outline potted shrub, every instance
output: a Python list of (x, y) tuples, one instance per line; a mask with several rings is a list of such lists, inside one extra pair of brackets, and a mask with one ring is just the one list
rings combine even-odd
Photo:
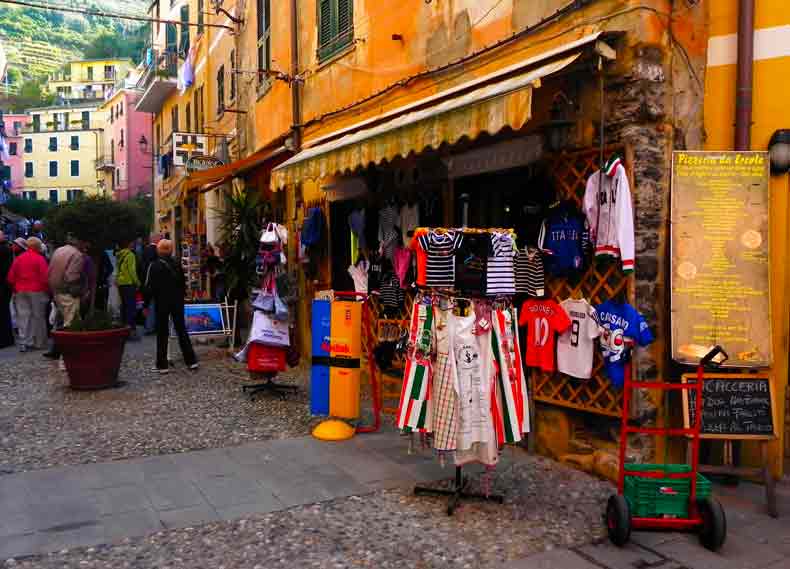
[[(59, 204), (48, 211), (44, 222), (52, 244), (65, 243), (69, 234), (90, 244), (90, 252), (96, 267), (100, 267), (101, 253), (122, 242), (129, 241), (148, 232), (153, 215), (147, 204), (141, 200), (118, 202), (107, 198), (91, 196), (86, 198)], [(90, 305), (86, 318), (75, 320), (68, 329), (56, 331), (53, 335), (57, 347), (62, 354), (71, 387), (77, 389), (101, 389), (116, 385), (125, 343), (130, 331), (123, 324), (113, 321), (109, 314)]]
[(114, 322), (109, 313), (102, 311), (94, 311), (84, 319), (77, 318), (69, 328), (53, 332), (54, 341), (62, 355), (71, 388), (81, 390), (104, 389), (118, 385), (118, 375), (123, 356), (125, 343), (130, 333), (129, 328), (119, 322)]

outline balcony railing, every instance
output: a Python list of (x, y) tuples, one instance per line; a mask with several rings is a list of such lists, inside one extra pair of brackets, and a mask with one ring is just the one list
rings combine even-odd
[(112, 159), (107, 157), (101, 157), (95, 160), (95, 170), (114, 170), (115, 166)]
[(147, 67), (137, 86), (144, 90), (148, 88), (154, 81), (162, 79), (176, 79), (178, 75), (178, 53), (175, 51), (167, 51), (161, 52), (154, 50), (152, 56), (152, 62)]

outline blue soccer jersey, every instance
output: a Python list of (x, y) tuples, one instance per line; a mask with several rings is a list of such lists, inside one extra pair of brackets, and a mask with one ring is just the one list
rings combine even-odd
[(596, 307), (599, 323), (603, 330), (599, 338), (606, 374), (613, 385), (619, 388), (623, 386), (627, 343), (635, 343), (641, 346), (646, 346), (653, 342), (654, 338), (647, 323), (639, 312), (631, 304), (617, 302), (609, 300)]

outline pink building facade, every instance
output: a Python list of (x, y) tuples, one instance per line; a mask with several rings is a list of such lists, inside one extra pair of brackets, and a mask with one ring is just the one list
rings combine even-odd
[(24, 127), (29, 123), (30, 119), (29, 115), (19, 114), (3, 114), (3, 121), (4, 129), (7, 140), (9, 153), (9, 161), (3, 163), (11, 168), (11, 189), (12, 193), (21, 195), (24, 189), (24, 164), (25, 142)]
[(153, 195), (152, 122), (152, 114), (135, 111), (135, 107), (140, 94), (134, 90), (127, 88), (122, 88), (113, 93), (105, 102), (102, 108), (106, 113), (106, 126), (104, 136), (104, 152), (105, 188), (116, 200), (125, 201), (140, 195)]

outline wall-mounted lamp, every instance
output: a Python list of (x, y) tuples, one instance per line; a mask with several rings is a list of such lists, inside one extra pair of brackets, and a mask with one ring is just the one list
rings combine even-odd
[(557, 152), (567, 148), (570, 142), (571, 134), (575, 121), (571, 119), (575, 113), (575, 105), (561, 90), (554, 97), (550, 111), (550, 120), (548, 120), (544, 128), (546, 135), (547, 145), (551, 151)]
[(772, 174), (778, 175), (790, 172), (790, 129), (781, 129), (774, 132), (769, 142), (768, 148), (769, 152), (771, 169)]

